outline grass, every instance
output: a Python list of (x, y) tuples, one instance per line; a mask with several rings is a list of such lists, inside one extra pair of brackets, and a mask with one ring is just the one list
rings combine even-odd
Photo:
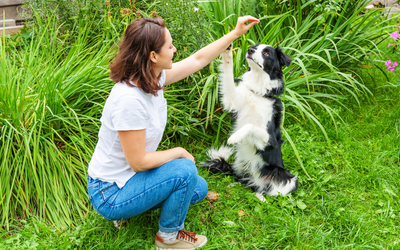
[[(220, 193), (219, 200), (213, 204), (213, 209), (207, 199), (191, 206), (186, 221), (186, 229), (207, 235), (210, 242), (202, 249), (400, 249), (399, 219), (400, 215), (399, 192), (398, 180), (400, 176), (398, 169), (400, 162), (400, 104), (398, 88), (378, 87), (373, 89), (374, 97), (367, 99), (360, 98), (361, 108), (355, 100), (344, 101), (349, 110), (336, 103), (331, 103), (333, 109), (340, 114), (344, 121), (337, 121), (337, 131), (329, 115), (321, 108), (315, 107), (317, 116), (325, 126), (327, 134), (331, 139), (331, 147), (322, 135), (309, 122), (285, 124), (286, 128), (295, 144), (312, 179), (305, 176), (288, 142), (284, 144), (283, 151), (285, 166), (300, 176), (300, 189), (287, 197), (267, 197), (268, 203), (264, 204), (256, 199), (250, 189), (234, 183), (234, 177), (222, 175), (212, 175), (204, 169), (199, 169), (199, 173), (208, 181), (209, 189)], [(114, 229), (111, 224), (90, 208), (86, 217), (74, 220), (74, 225), (60, 232), (42, 220), (32, 217), (27, 221), (23, 220), (14, 221), (15, 225), (9, 232), (0, 231), (0, 249), (152, 249), (160, 211), (146, 212), (129, 220), (127, 226), (119, 230)], [(181, 144), (193, 152), (198, 162), (205, 158), (205, 150), (210, 146), (200, 142), (189, 141)], [(237, 213), (243, 209), (246, 214), (242, 217)], [(224, 142), (227, 138), (220, 138), (220, 142)]]

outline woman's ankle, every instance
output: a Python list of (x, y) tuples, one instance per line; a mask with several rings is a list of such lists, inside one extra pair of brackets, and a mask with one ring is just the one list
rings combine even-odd
[(178, 231), (172, 232), (171, 233), (167, 232), (163, 232), (159, 230), (157, 233), (160, 237), (162, 237), (165, 241), (169, 241), (170, 242), (175, 240), (178, 234)]

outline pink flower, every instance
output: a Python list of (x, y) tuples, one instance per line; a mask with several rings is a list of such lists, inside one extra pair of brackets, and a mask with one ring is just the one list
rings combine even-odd
[(392, 44), (388, 43), (388, 47), (390, 47), (390, 45)]
[(399, 36), (398, 31), (396, 31), (391, 34), (391, 38), (396, 39), (400, 37), (400, 34)]
[(394, 72), (394, 67), (397, 67), (398, 66), (398, 62), (393, 62), (392, 64), (391, 60), (389, 60), (385, 62), (385, 64), (387, 68), (387, 70), (391, 70), (389, 71)]

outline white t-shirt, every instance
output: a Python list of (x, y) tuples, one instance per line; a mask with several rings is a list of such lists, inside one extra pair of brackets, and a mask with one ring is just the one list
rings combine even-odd
[[(167, 116), (167, 105), (166, 100), (163, 95), (163, 90), (159, 90), (157, 97), (151, 94), (147, 94), (137, 87), (131, 87), (124, 83), (116, 83), (112, 89), (110, 94), (106, 101), (100, 121), (101, 123), (97, 144), (91, 160), (89, 164), (88, 173), (93, 179), (97, 179), (108, 182), (115, 182), (121, 189), (126, 183), (135, 173), (129, 165), (124, 155), (117, 131), (141, 130), (145, 128), (145, 152), (151, 152), (156, 151), (161, 140), (165, 128)], [(166, 76), (163, 70), (158, 84), (164, 87)]]

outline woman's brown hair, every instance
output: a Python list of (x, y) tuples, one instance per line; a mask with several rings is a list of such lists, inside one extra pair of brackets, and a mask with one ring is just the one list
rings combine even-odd
[(146, 93), (152, 94), (156, 96), (158, 90), (163, 89), (158, 84), (160, 76), (156, 76), (149, 56), (151, 51), (158, 53), (160, 53), (161, 49), (165, 42), (165, 24), (163, 20), (159, 18), (140, 18), (131, 23), (127, 28), (120, 46), (120, 50), (114, 61), (110, 66), (110, 78), (115, 82), (124, 82), (129, 85), (133, 86), (128, 82), (132, 81), (141, 89)]

